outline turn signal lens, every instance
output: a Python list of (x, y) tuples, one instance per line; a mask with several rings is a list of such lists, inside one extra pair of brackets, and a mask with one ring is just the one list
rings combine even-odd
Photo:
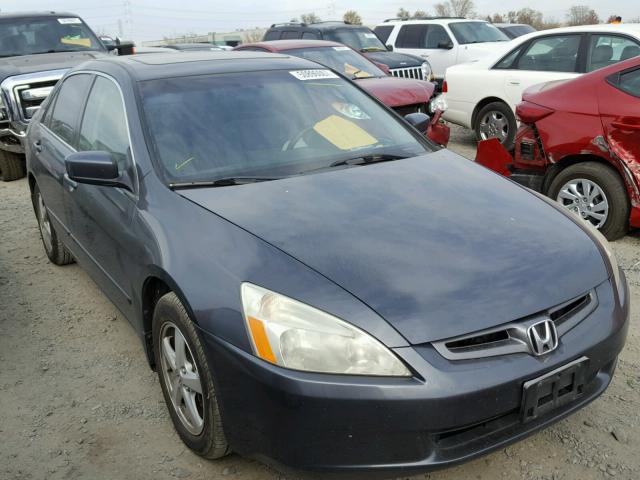
[(410, 372), (400, 360), (386, 347), (371, 336), (350, 324), (310, 306), (253, 284), (243, 283), (241, 287), (241, 295), (245, 318), (254, 353), (258, 357), (270, 363), (291, 369), (323, 373), (385, 376), (411, 376)]

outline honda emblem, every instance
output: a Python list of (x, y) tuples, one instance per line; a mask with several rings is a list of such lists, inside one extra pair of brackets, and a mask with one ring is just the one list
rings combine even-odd
[(530, 326), (527, 331), (527, 336), (532, 353), (537, 356), (543, 355), (556, 349), (558, 345), (558, 337), (556, 328), (554, 323), (551, 319), (546, 319)]

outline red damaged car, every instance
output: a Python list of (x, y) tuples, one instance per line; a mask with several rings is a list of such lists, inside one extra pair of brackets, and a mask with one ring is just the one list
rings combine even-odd
[[(480, 145), (476, 161), (554, 199), (592, 224), (611, 240), (622, 237), (630, 227), (640, 227), (640, 56), (600, 69), (575, 79), (537, 85), (525, 91), (516, 112), (521, 124), (516, 137), (514, 157), (496, 151), (497, 146), (490, 143)], [(636, 50), (635, 55), (640, 55), (640, 47)]]
[(277, 53), (284, 53), (317, 62), (343, 74), (355, 81), (365, 90), (401, 115), (419, 112), (431, 114), (431, 119), (426, 135), (438, 145), (446, 146), (449, 140), (450, 130), (441, 118), (443, 111), (430, 105), (435, 88), (435, 84), (423, 80), (400, 78), (389, 76), (387, 66), (374, 63), (358, 52), (349, 47), (337, 42), (314, 40), (275, 40), (241, 45), (233, 50), (247, 50)]

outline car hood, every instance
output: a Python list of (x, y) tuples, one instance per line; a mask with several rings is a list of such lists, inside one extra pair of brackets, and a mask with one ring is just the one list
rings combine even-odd
[(397, 52), (382, 51), (378, 52), (362, 52), (366, 57), (375, 62), (387, 65), (390, 69), (401, 68), (414, 67), (422, 65), (426, 60), (420, 58), (412, 55), (404, 54)]
[(357, 84), (384, 103), (386, 105), (390, 107), (397, 107), (422, 103), (423, 104), (428, 102), (432, 95), (435, 87), (432, 83), (424, 81), (391, 77), (380, 77), (376, 78), (365, 78), (357, 80)]
[(584, 293), (607, 279), (606, 266), (596, 245), (573, 221), (518, 185), (447, 150), (416, 158), (337, 170), (269, 182), (237, 186), (180, 190), (181, 195), (266, 241), (333, 281), (373, 309), (413, 344), (443, 339), (501, 324), (538, 312)]
[(107, 55), (97, 51), (90, 51), (88, 52), (64, 52), (21, 56), (9, 57), (0, 59), (0, 81), (12, 76), (37, 72), (71, 68), (87, 61)]

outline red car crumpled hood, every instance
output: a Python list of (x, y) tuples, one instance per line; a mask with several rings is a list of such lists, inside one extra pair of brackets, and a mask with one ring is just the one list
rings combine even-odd
[(397, 107), (428, 102), (434, 91), (434, 85), (429, 82), (419, 80), (398, 78), (394, 77), (381, 77), (379, 78), (366, 78), (357, 80), (358, 85), (390, 107)]

